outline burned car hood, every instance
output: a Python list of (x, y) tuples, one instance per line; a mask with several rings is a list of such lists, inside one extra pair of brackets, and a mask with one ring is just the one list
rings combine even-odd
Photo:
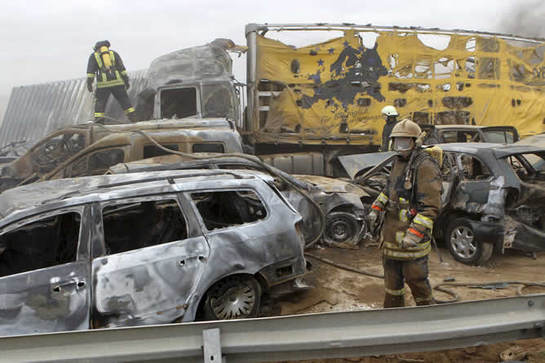
[(365, 171), (379, 164), (389, 158), (396, 153), (392, 151), (388, 151), (386, 152), (369, 153), (338, 156), (338, 160), (350, 178), (353, 179), (359, 174), (363, 171)]

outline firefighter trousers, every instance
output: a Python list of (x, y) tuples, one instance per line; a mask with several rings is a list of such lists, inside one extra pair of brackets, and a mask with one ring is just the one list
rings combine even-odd
[(384, 308), (401, 307), (405, 306), (404, 297), (404, 283), (406, 282), (409, 287), (417, 305), (430, 305), (434, 303), (431, 287), (428, 278), (428, 257), (425, 256), (420, 258), (412, 260), (396, 260), (384, 257), (383, 256), (384, 279), (385, 295), (384, 304)]
[(114, 98), (118, 101), (125, 113), (131, 121), (135, 121), (135, 111), (131, 104), (127, 91), (124, 85), (117, 85), (117, 86), (98, 88), (96, 90), (95, 97), (96, 95), (95, 112), (95, 120), (104, 122), (105, 111), (106, 105), (109, 98), (110, 94), (113, 94)]

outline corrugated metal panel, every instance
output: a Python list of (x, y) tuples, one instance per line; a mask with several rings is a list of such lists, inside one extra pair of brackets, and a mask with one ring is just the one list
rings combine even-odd
[[(27, 140), (27, 148), (48, 134), (58, 129), (93, 119), (94, 98), (87, 90), (85, 78), (70, 80), (53, 82), (41, 84), (17, 87), (13, 88), (0, 130), (0, 146), (19, 140)], [(137, 94), (148, 86), (148, 80), (145, 76), (147, 71), (130, 72), (131, 86), (129, 93), (132, 103), (136, 105)], [(122, 109), (111, 96), (106, 109), (107, 116), (115, 119), (126, 120)]]

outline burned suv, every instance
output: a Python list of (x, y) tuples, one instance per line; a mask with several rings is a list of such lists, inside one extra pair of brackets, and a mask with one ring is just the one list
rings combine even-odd
[[(545, 251), (545, 173), (535, 169), (529, 161), (537, 158), (543, 162), (545, 158), (545, 148), (523, 145), (507, 145), (483, 143), (451, 143), (437, 145), (443, 152), (442, 173), (443, 183), (442, 208), (434, 227), (434, 234), (436, 238), (445, 242), (454, 258), (466, 264), (482, 264), (488, 260), (494, 252), (503, 253), (505, 249), (511, 248), (527, 252)], [(361, 184), (373, 187), (377, 191), (384, 184), (387, 159), (358, 179)]]
[(8, 190), (0, 195), (0, 335), (35, 333), (106, 327), (167, 323), (177, 321), (191, 321), (198, 317), (206, 319), (228, 319), (258, 316), (262, 290), (302, 275), (305, 271), (300, 215), (289, 205), (273, 185), (273, 178), (256, 171), (187, 170), (87, 177), (43, 182)]

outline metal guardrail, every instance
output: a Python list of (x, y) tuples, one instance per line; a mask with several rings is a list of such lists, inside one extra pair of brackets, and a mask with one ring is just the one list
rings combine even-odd
[(328, 313), (231, 321), (207, 322), (94, 330), (9, 337), (0, 338), (0, 360), (12, 362), (23, 361), (97, 361), (104, 362), (117, 361), (172, 360), (216, 362), (221, 361), (221, 354), (226, 361), (246, 362), (341, 357), (356, 357), (407, 352), (420, 352), (480, 345), (503, 341), (542, 337), (545, 320), (545, 294), (509, 298), (410, 308)]

